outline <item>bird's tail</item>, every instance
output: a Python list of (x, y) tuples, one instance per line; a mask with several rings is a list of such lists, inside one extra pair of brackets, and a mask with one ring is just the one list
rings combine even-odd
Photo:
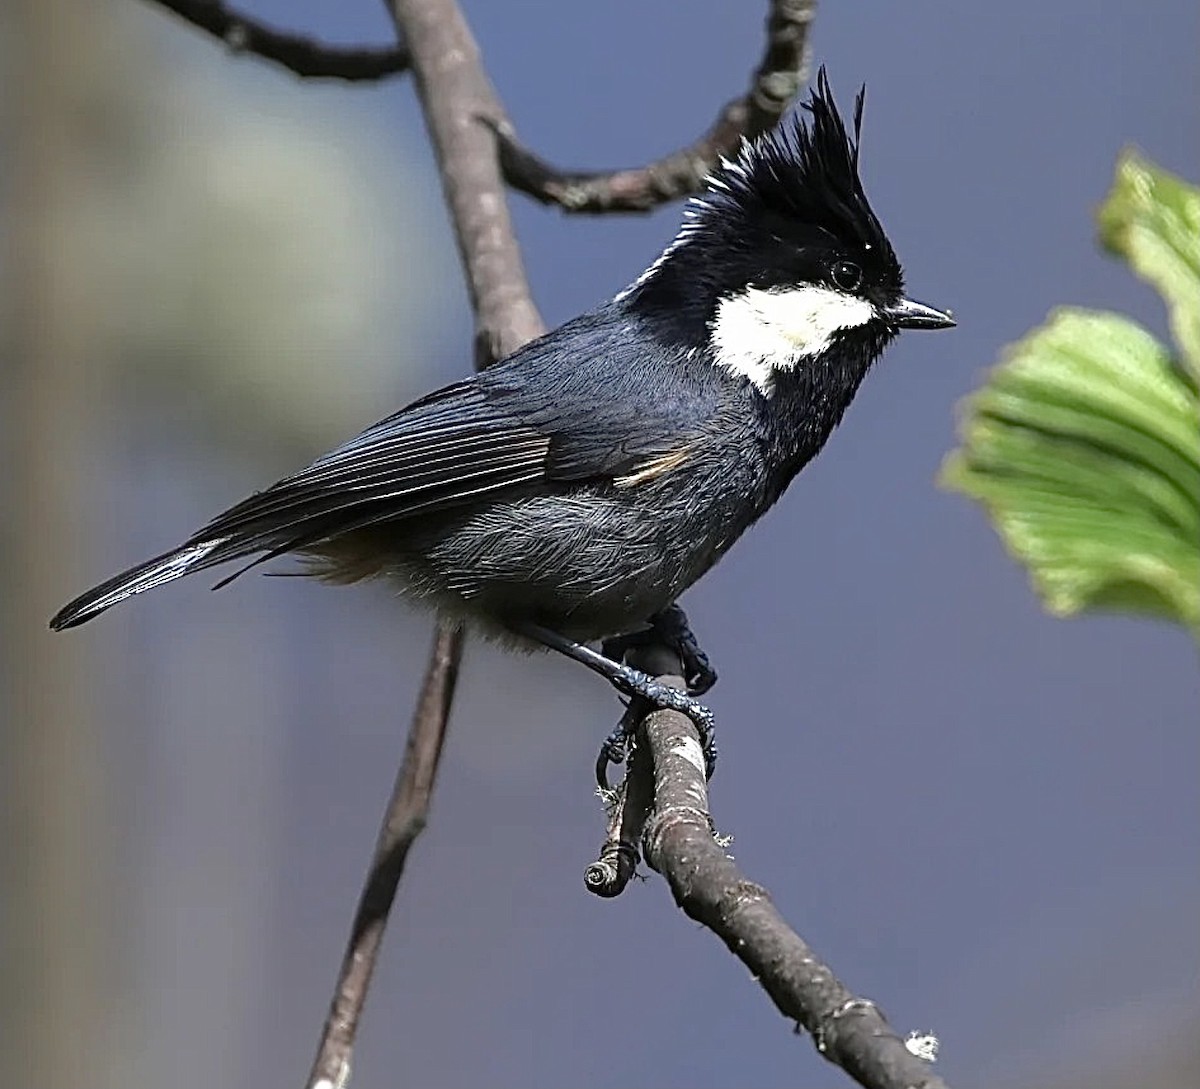
[(212, 555), (228, 542), (220, 537), (197, 543), (193, 542), (145, 562), (113, 577), (76, 598), (61, 609), (50, 622), (51, 630), (59, 631), (83, 624), (114, 605), (130, 597), (172, 581), (194, 571), (222, 561)]

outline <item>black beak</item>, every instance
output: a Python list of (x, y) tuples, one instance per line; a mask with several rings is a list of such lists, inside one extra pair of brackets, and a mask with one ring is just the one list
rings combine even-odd
[(906, 298), (900, 300), (883, 311), (884, 318), (893, 328), (934, 329), (954, 327), (956, 323), (949, 311), (941, 311), (922, 303)]

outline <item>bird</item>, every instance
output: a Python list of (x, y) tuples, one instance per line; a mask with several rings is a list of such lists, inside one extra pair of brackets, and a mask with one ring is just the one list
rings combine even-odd
[[(176, 547), (107, 580), (62, 607), (49, 624), (55, 630), (74, 628), (130, 597), (229, 561), (246, 561), (218, 587), (266, 560), (293, 553), (305, 562), (305, 572), (338, 584), (385, 578), (404, 596), (434, 607), (516, 647), (557, 650), (607, 678), (622, 694), (689, 714), (704, 740), (709, 774), (715, 761), (712, 712), (698, 699), (716, 679), (677, 601), (765, 513), (824, 446), (884, 348), (903, 330), (951, 328), (952, 314), (907, 297), (900, 262), (864, 191), (858, 164), (866, 86), (856, 96), (849, 132), (823, 67), (801, 108), (721, 162), (686, 205), (678, 232), (655, 261), (624, 290), (476, 374), (423, 396), (291, 475), (225, 510)], [(623, 661), (629, 647), (655, 637), (680, 651), (688, 691), (671, 688)], [(602, 750), (596, 773), (622, 757), (629, 715)]]

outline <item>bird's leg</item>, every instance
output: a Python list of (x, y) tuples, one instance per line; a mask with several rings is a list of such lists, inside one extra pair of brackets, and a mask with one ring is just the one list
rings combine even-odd
[[(596, 781), (601, 790), (607, 792), (609, 788), (607, 772), (609, 766), (622, 764), (626, 758), (639, 720), (637, 705), (631, 701), (614, 728), (601, 745), (595, 767)], [(611, 637), (602, 641), (601, 654), (613, 662), (622, 663), (630, 650), (647, 645), (654, 637), (653, 628), (647, 628)]]
[(629, 650), (646, 645), (652, 638), (652, 628), (648, 628), (633, 632), (626, 633), (604, 639), (601, 644), (601, 652), (603, 656), (615, 662), (621, 662)]
[(650, 623), (653, 631), (672, 649), (680, 656), (689, 693), (693, 695), (702, 695), (711, 689), (717, 681), (717, 673), (690, 628), (686, 614), (678, 604), (671, 604), (651, 618)]
[(607, 657), (619, 663), (630, 649), (645, 646), (653, 642), (661, 642), (680, 656), (689, 695), (701, 695), (710, 690), (717, 680), (717, 673), (690, 628), (687, 616), (679, 605), (673, 604), (650, 617), (648, 628), (612, 637), (602, 643), (601, 652)]
[[(660, 641), (679, 655), (690, 696), (701, 695), (711, 689), (717, 680), (716, 671), (691, 630), (686, 614), (679, 605), (674, 603), (651, 617), (646, 629), (609, 638), (602, 643), (601, 654), (616, 662), (622, 662), (628, 651)], [(630, 707), (601, 747), (596, 766), (597, 781), (602, 788), (607, 788), (607, 766), (624, 762), (638, 717)], [(707, 733), (702, 732), (706, 764), (710, 778), (716, 761), (715, 732), (710, 728)]]
[[(589, 647), (536, 624), (523, 624), (517, 630), (522, 634), (576, 661), (604, 677), (619, 691), (628, 696), (642, 698), (657, 708), (674, 710), (686, 715), (695, 725), (701, 737), (709, 777), (715, 764), (716, 752), (713, 741), (714, 717), (711, 711), (696, 699), (621, 661), (615, 661)], [(614, 732), (603, 747), (598, 765), (598, 775), (601, 785), (605, 785), (602, 774), (610, 753), (624, 752), (624, 740), (613, 744), (618, 732)], [(627, 739), (633, 716), (627, 713), (618, 729), (622, 739)]]

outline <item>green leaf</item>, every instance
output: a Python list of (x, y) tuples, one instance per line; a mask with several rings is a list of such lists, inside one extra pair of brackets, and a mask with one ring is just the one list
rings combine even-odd
[(984, 388), (967, 399), (960, 430), (962, 444), (943, 465), (942, 483), (984, 504), (1010, 551), (1029, 568), (1034, 584), (1050, 611), (1064, 616), (1089, 609), (1132, 611), (1181, 621), (1200, 638), (1200, 406), (1194, 386), (1183, 380), (1166, 349), (1136, 323), (1115, 314), (1066, 309), (1053, 313), (1047, 323), (1010, 348)]
[(1133, 150), (1125, 150), (1118, 161), (1113, 188), (1097, 213), (1101, 240), (1106, 247), (1126, 259), (1137, 274), (1155, 287), (1167, 303), (1172, 335), (1195, 380), (1200, 381), (1200, 189), (1156, 166)]

